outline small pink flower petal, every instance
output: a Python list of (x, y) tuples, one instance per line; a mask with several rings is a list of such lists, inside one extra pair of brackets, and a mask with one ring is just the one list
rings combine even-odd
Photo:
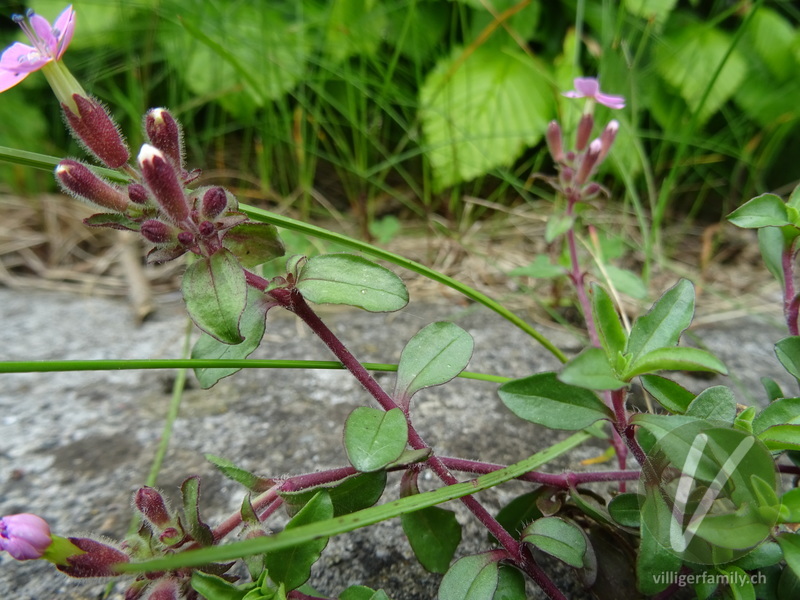
[(624, 108), (626, 103), (625, 98), (621, 96), (599, 93), (594, 97), (599, 103), (603, 104), (608, 107), (614, 109), (620, 109)]
[(580, 94), (584, 97), (594, 97), (600, 92), (599, 84), (596, 78), (576, 78), (574, 81), (575, 88), (579, 94)]
[(590, 98), (601, 104), (613, 109), (620, 109), (625, 107), (625, 99), (621, 96), (607, 94), (600, 92), (599, 81), (595, 78), (577, 78), (574, 80), (575, 90), (569, 91), (562, 94), (566, 97), (573, 98)]
[(34, 14), (29, 18), (31, 27), (38, 38), (43, 45), (39, 50), (46, 51), (50, 54), (55, 54), (57, 42), (56, 36), (53, 33), (52, 27), (47, 19), (37, 14)]
[(70, 5), (61, 13), (54, 23), (53, 30), (58, 39), (56, 55), (56, 61), (60, 59), (70, 43), (74, 33), (76, 21), (75, 20), (75, 12)]
[(41, 558), (52, 542), (49, 526), (42, 518), (32, 514), (23, 513), (0, 518), (0, 550), (5, 550), (17, 560), (27, 560)]
[[(7, 90), (24, 80), (27, 75), (36, 70), (48, 62), (47, 59), (42, 60), (34, 48), (29, 46), (15, 41), (0, 57), (0, 93)], [(37, 60), (30, 60), (34, 58)]]

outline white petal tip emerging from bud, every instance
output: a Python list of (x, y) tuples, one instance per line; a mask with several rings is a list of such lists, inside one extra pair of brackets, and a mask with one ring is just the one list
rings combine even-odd
[(163, 153), (155, 147), (149, 144), (143, 144), (139, 154), (137, 160), (140, 165), (144, 162), (150, 162), (155, 158), (159, 158), (164, 159)]

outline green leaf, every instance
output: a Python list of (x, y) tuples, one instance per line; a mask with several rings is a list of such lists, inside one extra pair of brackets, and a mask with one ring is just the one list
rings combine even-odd
[(786, 396), (777, 382), (775, 382), (772, 378), (766, 377), (762, 377), (760, 380), (767, 396), (767, 399), (771, 402)]
[(606, 352), (606, 356), (616, 356), (620, 353), (624, 353), (627, 342), (627, 334), (622, 325), (614, 303), (611, 297), (602, 286), (595, 284), (591, 287), (592, 310), (601, 343)]
[(395, 399), (407, 401), (420, 389), (446, 383), (458, 375), (468, 364), (473, 352), (474, 342), (469, 333), (453, 323), (447, 322), (437, 322), (428, 325), (421, 330), (406, 344), (399, 361), (394, 395)]
[(386, 9), (381, 3), (377, 3), (372, 0), (338, 0), (329, 4), (329, 9), (325, 18), (325, 53), (326, 59), (339, 63), (353, 55), (369, 55), (374, 54), (383, 39), (385, 30), (388, 24)]
[(576, 568), (581, 568), (587, 547), (585, 537), (579, 528), (574, 524), (557, 517), (547, 517), (536, 520), (523, 530), (522, 541), (532, 544), (543, 551)]
[(440, 584), (438, 596), (439, 600), (492, 600), (498, 585), (499, 576), (497, 558), (493, 553), (484, 553), (477, 555), (467, 556), (460, 559), (453, 564), (443, 578)]
[[(231, 344), (223, 343), (204, 332), (192, 348), (191, 359), (243, 359), (249, 356), (260, 344), (264, 335), (266, 312), (276, 304), (269, 301), (265, 295), (254, 288), (248, 286), (246, 305), (239, 322), (239, 329), (245, 340), (238, 344)], [(231, 368), (196, 368), (194, 371), (202, 389), (209, 389), (221, 379), (239, 371), (241, 368), (233, 367)]]
[(542, 373), (505, 383), (498, 390), (501, 400), (514, 414), (523, 419), (549, 428), (573, 430), (583, 429), (600, 419), (612, 418), (612, 412), (595, 394), (586, 389), (569, 385), (558, 380), (555, 373)]
[(385, 471), (376, 471), (369, 473), (361, 473), (351, 476), (339, 481), (291, 492), (283, 491), (278, 492), (283, 499), (286, 511), (291, 517), (295, 515), (322, 489), (329, 493), (334, 509), (334, 517), (351, 513), (374, 505), (380, 498), (385, 488), (387, 476)]
[(774, 227), (762, 228), (758, 230), (758, 234), (759, 246), (761, 254), (766, 266), (780, 284), (784, 285), (784, 276), (782, 264), (783, 257), (783, 253), (786, 249), (790, 248), (793, 242), (800, 234), (800, 230), (793, 226), (786, 226), (778, 228)]
[(375, 591), (365, 586), (355, 585), (357, 586), (351, 586), (341, 592), (337, 600), (389, 600), (389, 598), (383, 590)]
[(223, 239), (223, 246), (232, 252), (244, 267), (253, 267), (284, 255), (285, 248), (276, 228), (271, 224), (247, 222), (235, 226), (226, 232)]
[(617, 290), (633, 298), (643, 300), (647, 298), (648, 292), (647, 287), (641, 277), (641, 276), (628, 269), (624, 269), (610, 264), (604, 267), (605, 273), (611, 285)]
[(552, 264), (545, 255), (539, 254), (528, 266), (514, 268), (508, 274), (511, 276), (525, 276), (534, 278), (549, 279), (563, 276), (565, 272), (564, 268), (559, 265)]
[(728, 588), (733, 600), (756, 600), (755, 590), (750, 575), (739, 567), (732, 565), (728, 565), (723, 567), (718, 567), (718, 571), (725, 576), (728, 583)]
[(104, 227), (121, 230), (140, 231), (141, 224), (124, 215), (117, 213), (97, 213), (83, 220), (84, 224), (91, 227)]
[(640, 380), (645, 390), (649, 393), (665, 408), (670, 412), (680, 414), (684, 413), (692, 401), (696, 397), (693, 393), (687, 390), (677, 383), (671, 380), (658, 375), (641, 375)]
[(183, 483), (181, 487), (185, 525), (192, 538), (203, 546), (210, 546), (213, 542), (213, 534), (209, 526), (201, 520), (199, 512), (200, 479), (197, 475), (186, 479)]
[(796, 378), (800, 379), (800, 336), (793, 336), (782, 339), (775, 344), (775, 352), (778, 359), (787, 371)]
[(613, 498), (608, 505), (608, 511), (612, 518), (618, 523), (626, 527), (638, 528), (641, 523), (640, 503), (644, 501), (640, 495), (633, 493), (623, 493)]
[(623, 376), (627, 381), (637, 375), (664, 370), (706, 371), (727, 374), (727, 368), (719, 359), (707, 351), (690, 347), (663, 347), (644, 354), (631, 364), (627, 372)]
[(736, 560), (733, 564), (747, 571), (759, 569), (779, 563), (783, 558), (783, 554), (778, 544), (770, 541), (765, 541), (744, 556)]
[(766, 193), (753, 198), (729, 214), (727, 219), (738, 227), (747, 228), (758, 228), (772, 226), (780, 226), (792, 224), (788, 218), (786, 204), (778, 195)]
[(544, 487), (537, 490), (523, 494), (513, 499), (498, 512), (496, 519), (501, 526), (515, 537), (519, 537), (525, 525), (544, 516), (538, 505), (538, 501), (542, 494)]
[(431, 507), (418, 511), (402, 515), (401, 520), (402, 527), (410, 543), (416, 557), (426, 570), (436, 573), (443, 573), (447, 571), (455, 551), (461, 540), (462, 534), (461, 527), (456, 518), (454, 512), (437, 507)]
[(366, 407), (360, 407), (352, 411), (345, 424), (344, 437), (345, 448), (350, 461), (357, 470), (364, 472), (376, 471), (398, 459), (407, 445), (408, 437), (408, 426), (402, 410), (395, 408), (388, 411)]
[(745, 549), (760, 543), (769, 536), (773, 523), (768, 522), (750, 505), (745, 504), (735, 512), (724, 514), (709, 514), (702, 518), (697, 529), (697, 536), (718, 547), (736, 550)]
[(753, 433), (760, 434), (768, 428), (775, 425), (790, 424), (800, 424), (800, 398), (779, 398), (771, 403), (756, 416), (753, 421)]
[(584, 350), (565, 365), (559, 375), (559, 379), (567, 384), (594, 390), (615, 390), (626, 386), (627, 382), (619, 379), (610, 364), (604, 350), (600, 348), (591, 347)]
[(623, 5), (628, 12), (649, 21), (654, 21), (655, 23), (662, 24), (666, 21), (674, 8), (678, 0), (624, 0)]
[(783, 522), (796, 523), (800, 523), (800, 488), (792, 488), (781, 496), (780, 500), (788, 514), (787, 514)]
[(525, 579), (521, 572), (515, 568), (506, 564), (500, 563), (499, 568), (499, 574), (497, 587), (491, 600), (527, 600), (526, 590)]
[[(545, 230), (545, 241), (549, 244), (567, 232), (574, 226), (576, 217), (573, 215), (560, 214), (556, 213), (548, 217)], [(546, 257), (542, 256), (542, 258), (546, 260)], [(560, 274), (563, 274), (563, 269)]]
[(800, 534), (795, 533), (791, 534), (787, 533), (782, 533), (777, 536), (776, 540), (780, 546), (787, 564), (796, 576), (800, 578)]
[(681, 568), (682, 560), (663, 546), (659, 540), (666, 538), (659, 530), (669, 530), (669, 523), (672, 516), (671, 510), (666, 504), (661, 494), (652, 492), (647, 494), (641, 509), (641, 518), (640, 541), (636, 563), (638, 587), (641, 592), (649, 596), (657, 593), (667, 588), (675, 579)]
[(427, 76), (420, 89), (419, 115), (425, 140), (425, 153), (433, 168), (434, 184), (437, 190), (483, 175), (495, 167), (510, 166), (524, 148), (536, 144), (542, 137), (553, 114), (553, 98), (547, 71), (530, 57), (520, 51), (502, 51), (480, 47), (470, 54), (458, 47), (450, 57), (439, 61)]
[[(295, 589), (307, 581), (310, 575), (311, 567), (319, 558), (328, 541), (328, 537), (323, 537), (292, 547), (267, 553), (265, 559), (270, 578), (277, 583), (283, 583), (287, 591)], [(332, 518), (334, 513), (333, 507), (329, 494), (325, 491), (319, 491), (286, 525), (285, 530), (289, 530), (320, 521)]]
[(232, 462), (226, 459), (210, 454), (204, 454), (205, 458), (221, 471), (224, 476), (242, 485), (251, 491), (259, 493), (267, 490), (274, 483), (266, 478), (260, 477), (244, 469), (237, 466)]
[(788, 425), (776, 425), (769, 427), (760, 433), (757, 436), (766, 446), (770, 451), (787, 450), (800, 450), (800, 425), (796, 424)]
[[(733, 46), (730, 35), (715, 28), (708, 23), (689, 23), (674, 29), (670, 36), (664, 36), (656, 50), (655, 67), (662, 78), (679, 92), (691, 111), (698, 114), (697, 121), (700, 125), (721, 108), (743, 82), (747, 71), (747, 64), (739, 51)], [(714, 77), (721, 63), (722, 67), (716, 79)], [(710, 92), (706, 96), (706, 89), (712, 81)]]
[(727, 386), (713, 386), (702, 391), (690, 404), (686, 411), (686, 415), (708, 420), (714, 420), (721, 421), (732, 424), (736, 416), (736, 400), (732, 391)]
[(243, 270), (237, 259), (227, 249), (222, 249), (209, 258), (201, 258), (189, 265), (182, 279), (182, 291), (188, 313), (197, 326), (203, 331), (224, 343), (237, 344), (243, 341), (239, 328), (239, 320), (246, 306), (247, 298), (247, 287)]
[(203, 598), (215, 600), (243, 600), (248, 591), (239, 589), (231, 583), (216, 575), (197, 570), (192, 572), (191, 583), (192, 589), (198, 593)]
[(297, 288), (307, 300), (319, 304), (329, 303), (355, 306), (371, 312), (391, 312), (403, 308), (408, 302), (408, 293), (405, 285), (399, 277), (390, 271), (362, 257), (350, 254), (329, 254), (311, 257), (301, 270)]
[(675, 346), (684, 330), (690, 325), (694, 310), (694, 288), (688, 280), (683, 279), (661, 296), (656, 302), (648, 313), (636, 319), (632, 327), (627, 346), (626, 351), (632, 355), (632, 362), (637, 361), (640, 357), (660, 348)]

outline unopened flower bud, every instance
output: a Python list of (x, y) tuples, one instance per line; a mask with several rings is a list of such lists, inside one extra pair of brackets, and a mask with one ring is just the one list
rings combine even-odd
[(178, 600), (183, 597), (180, 591), (180, 586), (178, 582), (173, 579), (163, 579), (155, 583), (150, 592), (146, 597), (149, 600)]
[(182, 540), (185, 537), (183, 532), (174, 527), (168, 527), (160, 533), (158, 537), (159, 541), (169, 546), (176, 544)]
[(224, 189), (220, 187), (213, 187), (205, 192), (202, 202), (202, 211), (204, 216), (208, 219), (214, 219), (224, 212), (227, 207), (228, 199)]
[(117, 126), (104, 106), (99, 101), (74, 93), (73, 98), (79, 111), (77, 115), (65, 105), (62, 105), (67, 122), (75, 137), (101, 162), (111, 168), (116, 169), (121, 167), (127, 163), (130, 157), (130, 153)]
[(563, 143), (561, 129), (557, 121), (554, 120), (549, 123), (546, 133), (546, 139), (550, 153), (556, 163), (560, 163), (564, 161)]
[(67, 159), (61, 161), (55, 169), (56, 178), (66, 191), (100, 206), (118, 213), (124, 213), (128, 207), (128, 199), (123, 191), (97, 175), (83, 163), (73, 160)]
[(189, 217), (189, 207), (181, 184), (174, 166), (167, 160), (162, 152), (153, 146), (144, 144), (138, 156), (138, 160), (144, 179), (160, 207), (168, 218), (176, 224), (184, 222)]
[(145, 116), (144, 125), (146, 134), (151, 144), (163, 152), (166, 157), (180, 170), (183, 166), (183, 141), (181, 127), (171, 114), (165, 108), (153, 108)]
[(140, 230), (141, 235), (147, 240), (155, 244), (162, 244), (174, 241), (175, 237), (173, 228), (161, 221), (155, 219), (151, 219), (142, 223)]
[(198, 228), (200, 235), (204, 237), (208, 237), (212, 235), (216, 232), (216, 228), (212, 222), (208, 221), (204, 221), (199, 224)]
[(27, 513), (11, 515), (0, 518), (0, 551), (6, 551), (17, 560), (41, 559), (45, 552), (52, 542), (49, 525), (39, 516)]
[(590, 114), (584, 113), (579, 122), (576, 135), (576, 150), (580, 152), (585, 149), (592, 132), (594, 125), (594, 117)]
[(184, 231), (178, 234), (178, 242), (185, 246), (192, 246), (195, 242), (195, 238), (192, 232)]
[[(147, 486), (143, 486), (137, 490), (134, 500), (134, 504), (137, 510), (143, 515), (145, 519), (158, 528), (163, 528), (169, 525), (171, 521), (171, 516), (162, 495), (155, 489)], [(164, 225), (156, 220), (151, 220), (144, 223), (142, 228), (149, 223)]]
[(132, 183), (128, 185), (128, 195), (130, 200), (135, 203), (141, 205), (147, 203), (149, 199), (149, 195), (146, 188), (142, 184), (136, 183)]
[(604, 160), (611, 148), (619, 130), (619, 122), (616, 120), (611, 120), (601, 134), (600, 138), (601, 148), (600, 156), (598, 158), (598, 164)]
[(602, 145), (599, 139), (595, 139), (590, 143), (576, 174), (575, 179), (575, 183), (580, 186), (586, 183), (588, 179), (592, 174), (595, 167), (598, 163), (598, 159), (601, 151)]
[(117, 563), (129, 563), (129, 556), (117, 548), (88, 538), (70, 538), (69, 541), (84, 553), (71, 556), (66, 559), (68, 564), (64, 565), (56, 565), (59, 570), (73, 577), (83, 578), (88, 577), (106, 577), (118, 575), (114, 567)]

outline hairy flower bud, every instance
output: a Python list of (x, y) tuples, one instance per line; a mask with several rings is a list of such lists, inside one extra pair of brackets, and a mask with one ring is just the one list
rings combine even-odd
[(604, 160), (611, 148), (619, 130), (619, 122), (616, 120), (611, 120), (601, 134), (600, 138), (601, 148), (600, 156), (598, 158), (598, 164)]
[(149, 195), (146, 188), (142, 184), (136, 183), (132, 183), (128, 185), (128, 195), (131, 201), (137, 204), (143, 205), (147, 203), (149, 199)]
[(27, 513), (21, 514), (11, 515), (0, 518), (0, 551), (6, 551), (14, 558), (18, 560), (41, 559), (45, 552), (52, 542), (49, 525), (39, 516)]
[(155, 219), (151, 219), (142, 223), (140, 230), (141, 235), (147, 240), (155, 244), (164, 244), (175, 240), (175, 234), (173, 228), (161, 221)]
[(560, 163), (564, 161), (563, 142), (561, 129), (557, 121), (554, 120), (549, 123), (546, 133), (547, 144), (552, 157), (556, 163)]
[(84, 553), (71, 556), (66, 559), (68, 564), (64, 565), (56, 565), (59, 570), (73, 577), (83, 578), (88, 577), (105, 577), (118, 575), (113, 566), (119, 563), (129, 562), (129, 556), (115, 547), (87, 538), (74, 538), (70, 537), (69, 541)]
[(55, 169), (55, 175), (60, 184), (66, 191), (100, 206), (115, 212), (123, 213), (128, 209), (129, 201), (124, 192), (119, 188), (98, 176), (84, 164), (78, 161), (67, 159), (61, 161)]
[(205, 192), (202, 202), (202, 214), (208, 219), (212, 220), (216, 218), (226, 210), (228, 203), (228, 199), (224, 189), (220, 187), (212, 187)]
[(130, 157), (130, 153), (117, 126), (104, 106), (99, 101), (74, 93), (73, 98), (79, 111), (77, 115), (66, 106), (62, 104), (66, 120), (75, 137), (101, 162), (111, 168), (116, 169), (121, 167), (127, 163)]
[(189, 217), (189, 208), (182, 185), (174, 166), (166, 158), (162, 152), (153, 146), (144, 144), (138, 156), (138, 161), (144, 179), (156, 200), (166, 216), (177, 225), (183, 222)]
[(145, 132), (151, 144), (163, 152), (166, 157), (179, 169), (183, 169), (183, 139), (180, 125), (165, 108), (154, 108), (146, 113), (144, 123)]
[(148, 595), (146, 596), (147, 600), (179, 600), (183, 597), (181, 593), (179, 583), (173, 579), (162, 579), (153, 585)]
[(178, 234), (178, 240), (182, 245), (187, 246), (192, 246), (195, 242), (195, 237), (192, 233), (187, 231), (184, 231)]
[(209, 237), (216, 232), (216, 228), (212, 222), (208, 221), (203, 221), (198, 225), (198, 230), (201, 236), (205, 237)]
[(575, 183), (580, 186), (586, 183), (589, 178), (592, 174), (596, 165), (598, 164), (598, 159), (601, 153), (602, 145), (599, 139), (594, 139), (589, 145), (588, 149), (584, 155), (575, 177)]
[[(169, 526), (171, 519), (170, 513), (162, 496), (156, 489), (146, 486), (142, 486), (136, 493), (134, 500), (134, 504), (136, 508), (144, 517), (149, 522), (160, 529)], [(152, 220), (146, 222), (143, 226), (149, 223), (160, 223), (157, 221)]]
[(582, 151), (585, 149), (592, 132), (594, 125), (594, 117), (590, 114), (584, 113), (581, 118), (578, 125), (576, 137), (576, 142), (575, 146), (577, 151)]

